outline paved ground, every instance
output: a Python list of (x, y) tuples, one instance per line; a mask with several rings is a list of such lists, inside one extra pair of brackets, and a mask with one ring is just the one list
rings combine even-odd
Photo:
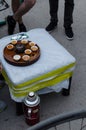
[[(41, 120), (54, 116), (54, 115), (72, 111), (86, 108), (86, 59), (85, 61), (86, 57), (86, 0), (75, 0), (74, 20), (73, 28), (75, 35), (74, 39), (73, 41), (69, 41), (65, 38), (63, 26), (63, 13), (64, 1), (62, 0), (60, 0), (59, 11), (59, 19), (58, 28), (54, 31), (53, 31), (51, 35), (63, 45), (72, 55), (76, 58), (77, 62), (76, 68), (74, 72), (71, 89), (71, 93), (70, 96), (66, 97), (64, 97), (60, 94), (52, 93), (53, 94), (43, 95), (41, 97)], [(25, 123), (23, 114), (22, 116), (16, 116), (15, 111), (15, 104), (10, 98), (9, 92), (7, 86), (6, 86), (0, 90), (0, 99), (4, 100), (7, 104), (8, 106), (6, 110), (4, 112), (0, 113), (0, 130), (16, 130), (14, 129), (20, 130), (24, 130), (28, 128), (29, 126)], [(24, 16), (24, 21), (27, 27), (27, 30), (29, 30), (33, 28), (46, 28), (44, 27), (48, 24), (49, 20), (48, 8), (49, 8), (48, 4), (48, 0), (37, 0), (37, 2), (33, 9), (28, 13)], [(2, 27), (0, 27), (0, 38), (7, 36), (7, 27), (6, 25)], [(18, 26), (15, 31), (16, 34), (18, 31)], [(11, 11), (8, 11), (7, 14), (11, 13)], [(7, 1), (10, 3), (10, 0)]]

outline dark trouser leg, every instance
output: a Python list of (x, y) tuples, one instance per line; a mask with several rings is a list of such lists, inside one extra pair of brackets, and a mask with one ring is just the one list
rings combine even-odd
[(74, 4), (74, 0), (65, 0), (65, 4), (64, 13), (64, 27), (67, 28), (70, 26), (71, 26), (71, 25), (73, 22), (73, 16)]
[(62, 94), (63, 96), (67, 96), (70, 95), (70, 91), (72, 78), (71, 76), (69, 79), (69, 84), (68, 89), (63, 88), (62, 90)]
[(58, 10), (58, 0), (49, 0), (50, 7), (50, 11), (51, 21), (53, 21), (57, 22), (58, 20), (58, 14), (57, 16)]

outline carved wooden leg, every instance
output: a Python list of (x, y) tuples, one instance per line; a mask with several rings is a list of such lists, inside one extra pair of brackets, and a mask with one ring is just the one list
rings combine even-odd
[(62, 91), (62, 95), (65, 96), (69, 96), (70, 95), (70, 91), (72, 78), (71, 76), (69, 79), (69, 84), (68, 89), (63, 88)]

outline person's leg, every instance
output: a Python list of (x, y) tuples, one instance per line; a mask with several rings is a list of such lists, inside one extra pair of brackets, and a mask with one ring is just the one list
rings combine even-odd
[(50, 18), (51, 16), (50, 22), (48, 26), (46, 28), (47, 31), (53, 31), (51, 30), (55, 29), (56, 25), (57, 27), (58, 17), (58, 1), (60, 0), (49, 0), (50, 12)]
[(12, 8), (13, 13), (15, 14), (15, 13), (18, 9), (20, 5), (20, 0), (12, 0), (11, 6)]
[[(9, 16), (7, 17), (8, 29), (8, 33), (9, 35), (13, 34), (15, 28), (16, 22), (17, 22), (22, 25), (22, 16), (28, 12), (34, 5), (36, 1), (37, 0), (24, 0), (23, 3), (19, 4), (19, 1), (15, 0), (12, 0), (12, 7), (14, 12), (15, 12), (13, 16)], [(18, 5), (17, 6), (17, 7), (14, 6)], [(24, 28), (24, 23), (23, 26)], [(15, 2), (16, 1), (18, 2)], [(21, 33), (21, 30), (20, 31)]]
[[(14, 15), (15, 13), (18, 9), (21, 3), (20, 4), (20, 0), (12, 0), (12, 10)], [(19, 23), (23, 22), (22, 21), (22, 17), (19, 18)]]
[(58, 15), (57, 17), (58, 13), (57, 10), (58, 12), (58, 0), (49, 0), (50, 10), (51, 21), (57, 22), (58, 20)]
[[(23, 1), (18, 0), (16, 1), (17, 0), (12, 0), (12, 8), (14, 15), (22, 3)], [(20, 17), (18, 21), (19, 27), (19, 32), (26, 32), (26, 28), (23, 22), (22, 17)]]
[[(7, 19), (8, 29), (8, 33), (9, 35), (13, 34), (16, 24), (16, 22), (13, 18), (12, 16), (8, 16)], [(19, 7), (20, 5), (20, 0), (13, 0), (11, 1), (11, 5), (12, 9), (14, 15), (15, 13)], [(21, 19), (21, 18), (20, 17), (20, 19)]]
[(28, 12), (34, 5), (36, 1), (34, 0), (24, 0), (24, 2), (22, 2), (20, 6), (14, 15), (14, 18), (17, 22), (18, 20), (19, 26), (19, 31), (22, 32), (26, 32), (26, 28), (22, 21), (23, 20), (19, 18), (23, 18), (21, 17)]
[(20, 18), (30, 10), (34, 5), (36, 1), (37, 0), (24, 0), (24, 2), (20, 5), (18, 9), (15, 13), (13, 17), (15, 20), (16, 21), (18, 22)]
[[(64, 28), (65, 28), (67, 34), (66, 35), (68, 35), (70, 41), (73, 38), (73, 31), (72, 30), (71, 24), (73, 23), (73, 10), (74, 10), (74, 0), (65, 0), (65, 8), (64, 8)], [(69, 35), (68, 35), (69, 34)]]

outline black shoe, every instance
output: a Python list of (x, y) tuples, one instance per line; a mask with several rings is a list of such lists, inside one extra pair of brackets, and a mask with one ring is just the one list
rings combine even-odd
[(19, 25), (19, 32), (27, 32), (25, 25), (22, 23), (20, 24)]
[(54, 30), (57, 26), (57, 22), (50, 22), (48, 26), (46, 27), (46, 31), (50, 32)]
[(7, 18), (8, 30), (8, 34), (11, 35), (13, 34), (16, 24), (16, 22), (13, 18), (13, 16), (8, 16)]
[(69, 28), (65, 28), (65, 33), (68, 40), (73, 40), (74, 35), (73, 32), (72, 27), (67, 27)]

